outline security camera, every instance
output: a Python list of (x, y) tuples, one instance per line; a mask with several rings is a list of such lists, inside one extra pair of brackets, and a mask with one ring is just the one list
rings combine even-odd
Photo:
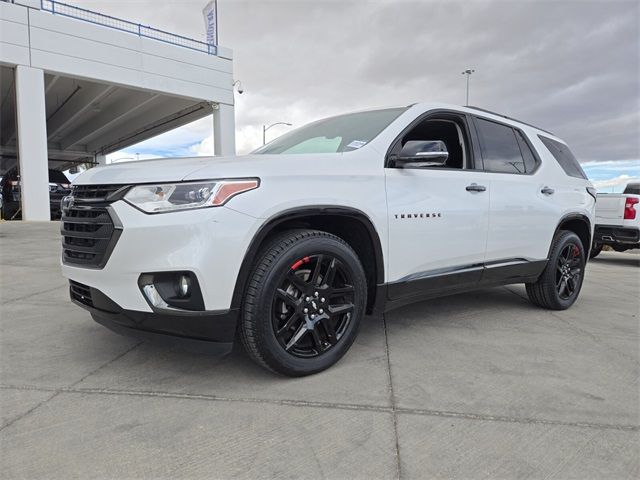
[(236, 87), (239, 94), (243, 94), (244, 90), (242, 86), (242, 84), (240, 80), (235, 80), (233, 83), (233, 87)]

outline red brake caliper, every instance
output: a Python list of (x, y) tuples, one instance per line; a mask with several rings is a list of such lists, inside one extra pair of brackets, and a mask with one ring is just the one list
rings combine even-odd
[(297, 270), (300, 266), (304, 264), (309, 263), (310, 259), (309, 257), (305, 257), (297, 261), (292, 265), (291, 269), (293, 270)]

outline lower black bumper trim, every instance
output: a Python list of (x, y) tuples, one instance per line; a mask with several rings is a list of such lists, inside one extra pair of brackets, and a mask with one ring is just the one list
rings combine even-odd
[(117, 334), (145, 341), (150, 341), (154, 343), (166, 345), (170, 347), (177, 346), (193, 352), (215, 355), (227, 355), (232, 351), (234, 342), (223, 342), (184, 337), (144, 330), (126, 327), (102, 315), (91, 313), (93, 320)]
[(164, 343), (177, 344), (196, 351), (220, 354), (229, 353), (232, 349), (236, 331), (236, 326), (239, 313), (237, 309), (222, 311), (181, 312), (171, 313), (143, 312), (123, 309), (96, 288), (84, 286), (90, 291), (91, 300), (74, 298), (73, 290), (71, 294), (72, 302), (89, 311), (96, 322), (119, 334), (136, 338)]

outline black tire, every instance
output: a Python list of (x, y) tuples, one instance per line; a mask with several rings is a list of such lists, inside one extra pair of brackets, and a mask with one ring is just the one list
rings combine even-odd
[(239, 331), (243, 345), (251, 358), (259, 364), (274, 372), (289, 376), (305, 376), (324, 370), (336, 363), (349, 349), (356, 337), (365, 310), (367, 293), (365, 273), (357, 255), (345, 241), (329, 233), (315, 230), (291, 230), (278, 235), (263, 248), (251, 273), (243, 304)]
[(603, 244), (598, 244), (594, 243), (590, 252), (589, 258), (592, 259), (596, 257), (601, 253), (603, 248)]
[(560, 231), (555, 236), (552, 245), (547, 266), (536, 282), (526, 284), (526, 291), (531, 302), (543, 308), (555, 310), (563, 310), (568, 308), (577, 300), (583, 281), (586, 261), (584, 247), (580, 239), (575, 233), (568, 231)]
[(614, 251), (621, 253), (627, 251), (628, 249), (628, 248), (624, 246), (614, 245), (612, 247)]

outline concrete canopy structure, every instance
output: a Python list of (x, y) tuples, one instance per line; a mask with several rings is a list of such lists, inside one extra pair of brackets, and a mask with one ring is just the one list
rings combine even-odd
[(19, 166), (22, 185), (22, 218), (28, 220), (49, 220), (48, 168), (64, 169), (75, 163), (103, 163), (106, 154), (122, 149), (213, 113), (214, 119), (214, 149), (216, 155), (235, 153), (232, 59), (230, 50), (57, 2), (33, 0), (16, 0), (12, 2), (0, 1), (0, 174), (15, 165)]

